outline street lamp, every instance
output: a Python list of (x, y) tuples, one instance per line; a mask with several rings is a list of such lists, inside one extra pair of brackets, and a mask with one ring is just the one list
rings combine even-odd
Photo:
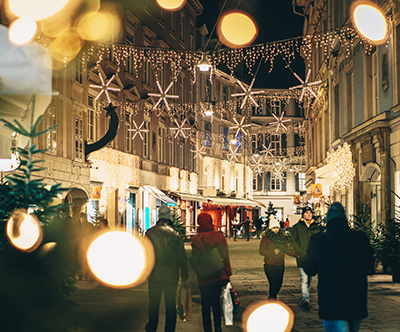
[(176, 11), (182, 8), (183, 8), (186, 3), (186, 0), (157, 0), (158, 5), (165, 10), (170, 11)]
[(210, 104), (207, 104), (207, 107), (204, 112), (204, 116), (208, 116), (209, 117), (213, 116), (213, 110)]
[(279, 301), (270, 299), (254, 303), (247, 307), (243, 315), (242, 323), (244, 332), (263, 332), (267, 330), (269, 332), (290, 332), (294, 323), (294, 313), (287, 305)]
[(351, 7), (351, 16), (352, 22), (355, 28), (361, 36), (369, 40), (372, 44), (377, 45), (385, 44), (388, 32), (388, 27), (386, 19), (379, 7), (375, 4), (370, 1), (366, 0), (361, 0), (353, 3)]
[(200, 71), (205, 72), (210, 70), (211, 66), (211, 65), (208, 59), (207, 58), (207, 53), (202, 53), (202, 57), (197, 66), (198, 67)]

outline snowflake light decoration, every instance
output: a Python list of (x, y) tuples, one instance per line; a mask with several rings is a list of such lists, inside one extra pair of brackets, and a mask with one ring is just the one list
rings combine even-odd
[(95, 101), (97, 101), (102, 94), (105, 93), (106, 97), (107, 97), (108, 103), (111, 103), (111, 99), (108, 91), (119, 91), (122, 89), (118, 88), (114, 88), (110, 87), (110, 85), (116, 76), (115, 74), (109, 79), (107, 83), (105, 83), (104, 79), (100, 72), (98, 73), (101, 83), (101, 85), (96, 85), (90, 84), (90, 87), (93, 88), (100, 89), (99, 93), (98, 94), (95, 98)]
[(294, 174), (296, 175), (301, 172), (303, 172), (303, 166), (301, 165), (294, 165), (292, 169), (293, 169)]
[(237, 163), (238, 160), (238, 156), (239, 158), (240, 154), (238, 151), (238, 147), (234, 148), (236, 149), (234, 151), (229, 145), (229, 153), (226, 154), (227, 157), (229, 161), (233, 161), (234, 158)]
[(192, 128), (186, 127), (185, 129), (184, 124), (185, 126), (186, 118), (180, 125), (176, 119), (175, 118), (175, 122), (177, 127), (173, 128), (168, 128), (173, 131), (175, 130), (177, 131), (174, 137), (175, 139), (180, 133), (185, 139), (186, 137), (185, 133), (184, 135), (184, 130), (189, 130)]
[(263, 174), (263, 167), (260, 165), (256, 165), (253, 170), (256, 172), (257, 176), (259, 176)]
[(246, 89), (242, 83), (238, 79), (237, 82), (244, 92), (243, 93), (239, 93), (231, 94), (232, 97), (240, 96), (244, 96), (244, 98), (243, 100), (240, 108), (243, 109), (246, 103), (247, 99), (250, 99), (256, 107), (259, 107), (258, 103), (257, 103), (253, 97), (253, 95), (258, 94), (264, 93), (265, 92), (264, 90), (260, 91), (252, 91), (252, 88), (255, 81), (255, 77), (254, 77), (248, 89)]
[(131, 129), (128, 129), (128, 131), (130, 131), (134, 132), (132, 139), (133, 140), (138, 134), (143, 141), (144, 137), (142, 135), (143, 132), (149, 132), (149, 130), (147, 129), (142, 129), (143, 125), (144, 127), (144, 123), (143, 121), (139, 127), (138, 127), (135, 121), (133, 121), (135, 128)]
[(304, 81), (295, 73), (293, 73), (296, 78), (301, 82), (301, 84), (296, 86), (290, 87), (289, 90), (298, 89), (302, 89), (301, 95), (299, 99), (300, 103), (303, 99), (304, 93), (307, 91), (316, 98), (317, 98), (317, 96), (312, 90), (310, 87), (322, 83), (322, 81), (308, 82), (310, 76), (311, 70), (310, 68), (309, 71), (307, 73), (305, 81)]
[(287, 162), (286, 158), (279, 158), (275, 164), (274, 170), (275, 168), (275, 173), (279, 173), (287, 169)]
[(260, 154), (265, 154), (264, 157), (267, 157), (268, 155), (268, 153), (271, 157), (275, 156), (272, 154), (272, 151), (275, 151), (275, 149), (271, 149), (271, 144), (273, 143), (270, 143), (268, 147), (268, 148), (263, 144), (262, 143), (262, 147), (265, 149), (260, 151)]
[(292, 121), (290, 120), (292, 119), (283, 120), (284, 112), (282, 112), (281, 116), (278, 118), (274, 113), (272, 114), (273, 116), (277, 121), (269, 123), (269, 125), (277, 125), (276, 132), (278, 132), (280, 126), (282, 126), (283, 127), (285, 131), (287, 131), (287, 127), (283, 124), (286, 122)]
[(206, 154), (205, 150), (204, 152), (203, 150), (205, 146), (204, 145), (199, 149), (197, 145), (195, 146), (196, 150), (189, 150), (194, 153), (195, 153), (194, 159), (196, 159), (198, 156), (201, 160), (202, 159), (204, 154)]
[(236, 124), (236, 126), (229, 127), (229, 129), (237, 129), (235, 136), (236, 138), (241, 130), (247, 137), (247, 133), (244, 129), (245, 127), (249, 127), (252, 125), (250, 124), (243, 124), (245, 119), (243, 116), (240, 122), (240, 124), (236, 119), (236, 118), (233, 119)]
[(171, 82), (165, 90), (164, 92), (159, 81), (157, 79), (156, 84), (157, 86), (160, 92), (161, 93), (148, 93), (149, 96), (158, 97), (159, 97), (158, 101), (156, 103), (153, 108), (154, 109), (158, 108), (157, 107), (163, 100), (168, 110), (169, 111), (170, 111), (170, 107), (168, 103), (167, 98), (179, 98), (179, 96), (175, 95), (169, 95), (167, 94), (169, 90), (170, 90), (174, 83), (174, 81), (171, 81)]

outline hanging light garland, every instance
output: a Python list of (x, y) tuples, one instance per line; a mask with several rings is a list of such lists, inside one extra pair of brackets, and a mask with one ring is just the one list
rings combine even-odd
[(334, 181), (333, 186), (335, 190), (346, 189), (350, 187), (353, 181), (354, 175), (354, 166), (352, 160), (352, 153), (350, 147), (347, 143), (345, 143), (335, 151), (334, 150), (327, 153), (327, 159), (328, 163), (334, 164), (337, 174), (337, 180)]

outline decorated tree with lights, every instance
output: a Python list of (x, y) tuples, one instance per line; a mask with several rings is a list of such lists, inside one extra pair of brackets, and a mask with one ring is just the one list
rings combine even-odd
[[(43, 180), (33, 175), (43, 169), (38, 166), (42, 161), (36, 157), (48, 150), (41, 150), (32, 142), (35, 138), (53, 130), (57, 125), (38, 132), (38, 127), (42, 119), (41, 115), (35, 123), (31, 122), (30, 130), (26, 130), (16, 119), (14, 124), (4, 120), (4, 125), (19, 135), (29, 137), (28, 147), (24, 149), (18, 148), (17, 151), (20, 157), (20, 167), (13, 173), (5, 177), (0, 184), (0, 291), (1, 295), (0, 313), (1, 331), (72, 331), (78, 321), (71, 309), (73, 305), (68, 299), (74, 289), (76, 260), (74, 259), (73, 234), (71, 220), (61, 219), (60, 212), (67, 212), (68, 207), (64, 204), (51, 205), (56, 197), (65, 191), (59, 183), (47, 188)], [(36, 250), (28, 252), (21, 251), (9, 243), (6, 224), (10, 217), (16, 211), (33, 214), (39, 221), (44, 234), (42, 241)], [(22, 235), (22, 226), (19, 230)]]

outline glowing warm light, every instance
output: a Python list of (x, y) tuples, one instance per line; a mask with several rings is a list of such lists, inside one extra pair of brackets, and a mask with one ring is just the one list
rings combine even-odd
[(51, 54), (54, 59), (60, 62), (67, 63), (73, 59), (77, 55), (81, 49), (83, 45), (83, 41), (78, 34), (74, 29), (69, 29), (68, 31), (61, 35), (56, 38), (53, 42), (51, 50)]
[(66, 18), (67, 19), (59, 19), (47, 22), (43, 26), (43, 33), (47, 36), (53, 38), (55, 38), (62, 35), (63, 34), (70, 28), (71, 24), (71, 23), (70, 19)]
[(31, 17), (35, 20), (42, 20), (54, 15), (64, 8), (69, 1), (70, 0), (34, 0), (36, 1), (28, 0), (9, 0), (9, 7), (12, 12), (19, 17), (23, 17), (27, 16)]
[(28, 251), (26, 252), (34, 251), (39, 245), (42, 240), (42, 230), (40, 225), (38, 221), (34, 215), (27, 214), (25, 210), (20, 209), (13, 212), (9, 220), (8, 221), (6, 231), (9, 242), (16, 248), (22, 251)]
[(102, 39), (106, 34), (108, 30), (108, 21), (107, 17), (104, 13), (100, 12), (89, 12), (82, 16), (78, 24), (77, 29), (80, 36), (84, 39), (91, 41)]
[(274, 300), (266, 300), (268, 301), (263, 301), (250, 305), (243, 314), (243, 328), (245, 332), (262, 332), (266, 331), (266, 325), (268, 328), (268, 332), (286, 332), (291, 331), (294, 321), (294, 314), (290, 308), (282, 302)]
[(245, 47), (251, 44), (256, 38), (258, 33), (258, 29), (253, 19), (246, 13), (238, 11), (235, 11), (227, 13), (219, 20), (217, 30), (218, 36), (222, 43), (229, 47), (234, 48), (238, 48)]
[(89, 247), (87, 254), (88, 265), (95, 276), (101, 282), (108, 286), (121, 288), (134, 286), (144, 282), (153, 269), (155, 259), (153, 247), (149, 239), (145, 238), (139, 239), (128, 233), (117, 231), (105, 233), (96, 238)]
[(334, 164), (337, 174), (337, 179), (333, 182), (333, 186), (335, 190), (340, 190), (349, 188), (352, 184), (354, 176), (354, 165), (352, 159), (352, 154), (350, 146), (345, 142), (342, 147), (341, 145), (337, 150), (333, 150), (327, 153), (327, 162)]
[(203, 53), (201, 59), (197, 65), (200, 71), (204, 72), (209, 71), (212, 66), (207, 57), (207, 54), (205, 53)]
[(162, 8), (169, 11), (176, 11), (182, 8), (183, 8), (186, 3), (186, 0), (157, 0), (158, 5)]
[(31, 41), (35, 34), (37, 29), (37, 25), (34, 19), (30, 17), (24, 17), (18, 19), (11, 24), (9, 31), (9, 37), (10, 41), (18, 45), (23, 45)]
[(368, 1), (358, 1), (353, 3), (351, 12), (353, 24), (361, 35), (366, 38), (372, 43), (377, 45), (385, 43), (388, 32), (388, 28), (386, 20), (383, 14), (379, 8), (374, 4)]

